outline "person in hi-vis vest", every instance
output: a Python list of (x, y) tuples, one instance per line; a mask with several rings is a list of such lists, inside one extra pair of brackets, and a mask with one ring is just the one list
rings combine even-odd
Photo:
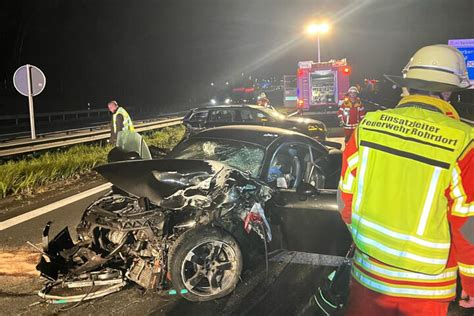
[(364, 107), (359, 96), (359, 90), (356, 86), (351, 86), (348, 91), (343, 100), (340, 100), (339, 105), (339, 109), (337, 114), (340, 121), (340, 125), (344, 127), (345, 142), (347, 143), (351, 136), (353, 132), (360, 122), (364, 117), (366, 112)]
[(349, 298), (346, 308), (346, 315), (446, 315), (449, 303), (456, 297), (457, 278), (459, 273), (462, 289), (460, 307), (474, 307), (474, 157), (473, 128), (462, 122), (454, 107), (446, 101), (451, 92), (469, 87), (469, 80), (463, 55), (456, 49), (447, 45), (430, 45), (422, 48), (416, 52), (402, 71), (403, 77), (385, 76), (408, 92), (394, 109), (367, 113), (345, 147), (338, 200), (342, 218), (349, 227), (356, 247), (352, 268), (352, 278)]
[(120, 131), (124, 131), (126, 130), (130, 131), (134, 131), (133, 123), (131, 118), (127, 111), (122, 107), (118, 105), (118, 104), (115, 100), (111, 100), (113, 101), (108, 102), (108, 110), (112, 113), (111, 130), (111, 136), (109, 142), (115, 145), (117, 141), (117, 135)]

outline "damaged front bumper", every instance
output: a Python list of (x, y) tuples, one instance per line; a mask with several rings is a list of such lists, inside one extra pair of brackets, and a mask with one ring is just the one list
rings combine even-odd
[[(65, 228), (49, 243), (49, 233), (51, 221), (45, 227), (43, 231), (43, 253), (37, 268), (47, 280), (44, 287), (37, 294), (48, 303), (55, 304), (62, 304), (85, 301), (95, 299), (121, 290), (127, 283), (120, 270), (106, 268), (100, 271), (95, 271), (65, 278), (59, 277), (63, 274), (67, 274), (69, 266), (68, 263), (72, 253), (79, 249), (80, 245), (73, 243), (68, 228)], [(64, 293), (64, 290), (73, 289), (78, 290), (87, 288), (87, 292), (82, 294), (69, 295)]]

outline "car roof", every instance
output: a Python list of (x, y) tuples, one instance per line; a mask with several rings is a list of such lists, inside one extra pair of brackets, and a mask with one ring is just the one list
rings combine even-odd
[(207, 129), (190, 137), (191, 138), (218, 138), (239, 141), (243, 141), (260, 145), (266, 147), (268, 146), (276, 140), (283, 137), (290, 137), (303, 140), (312, 140), (311, 138), (301, 133), (285, 129), (274, 127), (250, 125), (231, 125)]
[(203, 111), (217, 109), (243, 109), (248, 108), (256, 110), (263, 112), (267, 115), (275, 119), (281, 119), (280, 117), (276, 116), (276, 114), (272, 112), (274, 111), (259, 105), (243, 104), (226, 104), (222, 105), (209, 105), (192, 109), (186, 116), (185, 120), (193, 113)]
[(245, 107), (257, 109), (262, 109), (262, 106), (257, 105), (241, 104), (222, 104), (218, 105), (211, 105), (201, 106), (193, 109), (193, 111), (195, 111), (207, 109), (222, 109), (229, 108), (227, 109), (236, 108), (245, 108)]
[[(249, 108), (264, 112), (267, 115), (275, 119), (282, 119), (276, 115), (273, 110), (258, 105), (240, 104), (232, 104), (228, 105), (212, 105), (195, 108), (191, 110), (184, 118), (185, 122), (193, 113), (205, 110), (218, 109), (223, 109), (244, 108)], [(304, 120), (308, 123), (322, 123), (321, 121), (314, 119), (305, 117)], [(298, 118), (285, 117), (284, 119), (296, 122), (298, 121)], [(285, 114), (280, 113), (281, 116)]]

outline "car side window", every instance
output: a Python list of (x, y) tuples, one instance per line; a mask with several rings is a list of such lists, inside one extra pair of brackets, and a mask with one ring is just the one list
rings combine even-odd
[(285, 143), (278, 148), (271, 160), (268, 172), (267, 182), (274, 185), (279, 188), (286, 189), (295, 189), (301, 182), (305, 181), (305, 175), (308, 167), (307, 160), (311, 161), (311, 155), (308, 145), (296, 143)]
[(256, 119), (257, 122), (265, 122), (272, 121), (272, 120), (269, 116), (264, 113), (260, 111), (253, 111), (253, 114)]
[(213, 110), (209, 111), (209, 117), (208, 121), (211, 122), (233, 122), (236, 115), (235, 110), (229, 109), (220, 109), (216, 110)]
[(208, 111), (201, 111), (193, 113), (191, 117), (189, 118), (189, 122), (196, 123), (204, 123), (206, 120), (208, 116)]
[(251, 110), (247, 109), (241, 109), (240, 111), (240, 115), (242, 122), (255, 122), (256, 120), (256, 115)]

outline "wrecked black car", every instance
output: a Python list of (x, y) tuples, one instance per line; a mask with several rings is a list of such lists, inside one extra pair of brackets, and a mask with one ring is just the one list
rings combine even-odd
[[(129, 281), (146, 290), (172, 289), (190, 301), (206, 301), (222, 297), (230, 293), (237, 284), (248, 253), (265, 249), (281, 249), (328, 254), (343, 254), (350, 243), (350, 237), (337, 212), (335, 193), (340, 171), (340, 151), (326, 147), (313, 139), (301, 134), (276, 128), (235, 126), (207, 130), (191, 137), (181, 143), (164, 160), (141, 160), (116, 162), (97, 167), (96, 171), (113, 184), (112, 190), (87, 207), (77, 229), (78, 241), (74, 242), (66, 228), (49, 242), (47, 225), (44, 233), (42, 258), (37, 268), (48, 281), (39, 295), (48, 300), (67, 300), (71, 302), (95, 298), (120, 290)], [(90, 289), (87, 294), (67, 296), (55, 294), (57, 288), (73, 288), (87, 285)]]
[(271, 188), (221, 163), (190, 160), (145, 160), (108, 164), (95, 169), (119, 188), (100, 198), (87, 208), (77, 228), (78, 242), (73, 243), (66, 229), (45, 246), (43, 257), (38, 267), (42, 275), (53, 281), (48, 285), (53, 288), (56, 282), (91, 281), (87, 274), (94, 270), (98, 281), (107, 281), (114, 285), (123, 284), (122, 278), (134, 282), (145, 289), (163, 289), (167, 287), (167, 276), (171, 277), (172, 284), (188, 299), (194, 301), (215, 299), (226, 295), (234, 289), (242, 270), (243, 262), (241, 251), (233, 235), (245, 225), (248, 230), (253, 229), (264, 239), (265, 235), (262, 206), (271, 196)]

